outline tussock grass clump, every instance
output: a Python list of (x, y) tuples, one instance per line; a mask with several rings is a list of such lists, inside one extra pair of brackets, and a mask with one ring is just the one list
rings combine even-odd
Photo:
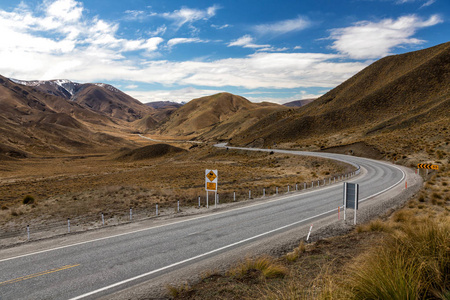
[[(447, 299), (450, 291), (450, 217), (442, 217), (438, 219), (427, 217), (423, 217), (403, 224), (402, 229), (391, 234), (386, 238), (385, 243), (373, 249), (362, 256), (351, 266), (351, 270), (345, 283), (337, 288), (352, 292), (346, 295), (346, 299)], [(324, 293), (322, 299), (327, 298)], [(339, 295), (339, 290), (334, 292)]]
[(170, 284), (166, 286), (166, 288), (170, 295), (174, 298), (178, 297), (182, 295), (188, 295), (192, 292), (192, 288), (189, 284), (185, 283), (186, 284), (178, 285), (180, 286), (170, 285)]
[(234, 268), (230, 270), (228, 275), (241, 279), (246, 277), (254, 273), (260, 273), (262, 277), (266, 279), (275, 278), (281, 278), (285, 277), (288, 273), (288, 269), (273, 258), (268, 256), (264, 256), (254, 259), (248, 259)]
[(393, 230), (391, 226), (388, 223), (384, 222), (380, 219), (376, 219), (368, 223), (369, 224), (359, 225), (356, 229), (358, 233), (365, 232), (374, 232), (372, 231), (381, 232), (392, 232)]
[(286, 254), (285, 257), (289, 262), (295, 262), (300, 256), (302, 252), (303, 254), (306, 250), (306, 247), (304, 243), (304, 241), (301, 241), (298, 247), (296, 247), (293, 251)]

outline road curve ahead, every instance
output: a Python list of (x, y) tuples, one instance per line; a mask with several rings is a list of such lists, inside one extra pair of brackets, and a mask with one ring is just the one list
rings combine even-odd
[[(157, 278), (167, 272), (189, 265), (225, 252), (303, 225), (312, 219), (332, 214), (342, 202), (342, 183), (337, 183), (332, 185), (300, 192), (281, 195), (249, 206), (210, 213), (194, 218), (184, 219), (166, 225), (143, 228), (133, 232), (47, 249), (33, 253), (27, 253), (15, 256), (0, 250), (0, 299), (93, 299), (110, 294), (148, 280)], [(398, 167), (382, 162), (356, 157), (326, 153), (310, 153), (282, 150), (246, 149), (256, 151), (272, 151), (289, 154), (317, 156), (345, 161), (361, 168), (361, 174), (350, 180), (360, 185), (360, 198), (364, 201), (401, 183), (405, 176), (404, 172)], [(16, 253), (20, 252), (19, 246)]]

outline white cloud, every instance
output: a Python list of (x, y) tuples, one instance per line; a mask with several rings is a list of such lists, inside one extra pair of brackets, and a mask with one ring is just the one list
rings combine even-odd
[(231, 26), (232, 25), (226, 24), (222, 25), (218, 25), (212, 24), (211, 27), (212, 27), (219, 30), (227, 28)]
[(139, 87), (140, 86), (133, 84), (129, 84), (131, 85), (128, 85), (124, 88), (129, 89), (135, 89)]
[(273, 23), (257, 25), (253, 27), (253, 30), (260, 34), (274, 34), (279, 35), (302, 30), (310, 26), (310, 22), (306, 19), (300, 16), (295, 19), (285, 20)]
[(269, 45), (258, 45), (253, 43), (254, 39), (254, 38), (249, 35), (245, 35), (240, 38), (229, 43), (228, 46), (229, 47), (236, 46), (240, 46), (246, 48), (267, 48), (271, 46)]
[(147, 33), (152, 36), (159, 36), (164, 35), (167, 29), (167, 26), (165, 25), (161, 25), (163, 26), (159, 26), (156, 30), (152, 31), (148, 31)]
[(190, 100), (223, 92), (222, 90), (199, 89), (191, 87), (186, 88), (171, 90), (164, 90), (142, 91), (124, 91), (124, 92), (143, 103), (153, 102), (160, 101), (169, 101), (181, 103), (190, 101)]
[(4, 74), (18, 74), (21, 78), (48, 79), (52, 77), (63, 76), (80, 68), (92, 69), (95, 65), (101, 69), (100, 63), (110, 65), (117, 60), (124, 59), (124, 53), (131, 51), (142, 51), (147, 54), (157, 51), (159, 44), (163, 42), (163, 38), (157, 37), (145, 39), (130, 40), (116, 37), (119, 25), (96, 18), (88, 20), (82, 17), (84, 9), (81, 3), (71, 0), (62, 0), (50, 1), (43, 1), (41, 12), (32, 13), (26, 5), (22, 4), (11, 12), (0, 10), (0, 39), (9, 42), (0, 44), (0, 68)]
[(424, 2), (424, 4), (422, 4), (421, 8), (432, 5), (432, 4), (436, 2), (436, 0), (398, 0), (394, 3), (399, 4), (411, 3), (418, 2)]
[(198, 38), (172, 38), (174, 39), (170, 39), (167, 43), (168, 47), (170, 48), (178, 44), (189, 43), (198, 43), (205, 42), (205, 41)]
[(186, 7), (184, 7), (179, 10), (174, 11), (169, 13), (164, 13), (160, 15), (167, 19), (172, 20), (177, 28), (179, 28), (185, 24), (191, 24), (197, 21), (202, 20), (207, 20), (214, 16), (216, 12), (220, 7), (215, 5), (203, 10), (197, 9), (193, 9)]
[(332, 29), (331, 34), (329, 38), (334, 40), (332, 48), (355, 59), (366, 59), (379, 58), (390, 54), (393, 48), (405, 45), (415, 45), (423, 43), (424, 41), (412, 37), (418, 29), (435, 25), (444, 21), (437, 15), (432, 15), (429, 19), (425, 20), (415, 15), (410, 15), (397, 18), (396, 20), (390, 19), (384, 19), (378, 22), (362, 21), (356, 23), (352, 26), (344, 28)]

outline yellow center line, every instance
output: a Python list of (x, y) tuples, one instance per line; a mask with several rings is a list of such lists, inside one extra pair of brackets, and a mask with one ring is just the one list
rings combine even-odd
[(79, 266), (81, 265), (79, 264), (75, 265), (67, 265), (62, 267), (44, 271), (37, 273), (29, 275), (24, 276), (10, 280), (2, 282), (0, 282), (0, 286), (3, 285), (15, 283), (22, 281), (49, 274), (65, 270)]

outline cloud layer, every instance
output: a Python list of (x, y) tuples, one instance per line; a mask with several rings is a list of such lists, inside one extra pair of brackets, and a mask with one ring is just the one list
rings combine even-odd
[(444, 21), (437, 15), (432, 15), (429, 19), (425, 20), (415, 15), (410, 15), (397, 18), (396, 20), (390, 19), (384, 19), (377, 22), (364, 21), (358, 22), (349, 27), (335, 29), (331, 30), (330, 39), (334, 40), (332, 48), (354, 59), (368, 59), (379, 58), (390, 54), (395, 47), (407, 45), (417, 45), (423, 43), (424, 41), (412, 37), (419, 29), (432, 26)]

